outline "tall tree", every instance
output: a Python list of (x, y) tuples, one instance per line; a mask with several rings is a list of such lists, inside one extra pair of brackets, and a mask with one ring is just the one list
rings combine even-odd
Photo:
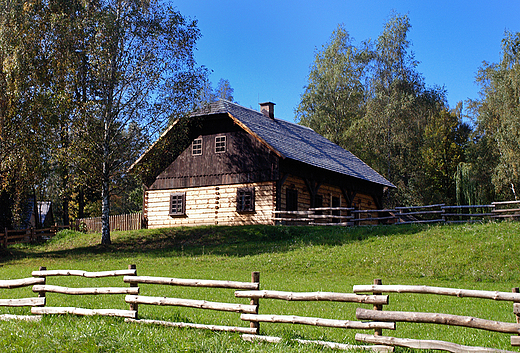
[(411, 26), (408, 16), (404, 15), (394, 14), (375, 43), (373, 71), (370, 76), (370, 96), (368, 100), (366, 116), (356, 125), (360, 156), (397, 186), (397, 190), (389, 194), (386, 201), (390, 206), (398, 204), (419, 204), (423, 203), (422, 188), (424, 181), (424, 173), (419, 151), (423, 143), (424, 129), (430, 116), (445, 107), (445, 94), (443, 89), (425, 87), (423, 78), (417, 71), (418, 63), (410, 49), (411, 44), (407, 36)]
[(519, 133), (520, 129), (520, 33), (506, 32), (502, 44), (502, 58), (498, 64), (492, 64), (484, 63), (477, 75), (477, 81), (481, 87), (480, 93), (481, 99), (472, 103), (477, 115), (478, 128), (485, 135), (486, 139), (493, 141), (492, 147), (496, 149), (498, 160), (493, 175), (493, 183), (498, 194), (506, 198), (513, 197), (517, 200), (520, 196), (520, 137)]
[(234, 90), (231, 86), (229, 80), (221, 78), (218, 82), (214, 94), (217, 100), (218, 99), (224, 99), (233, 102), (234, 100), (233, 93), (234, 95)]
[(358, 120), (362, 118), (365, 112), (366, 88), (364, 84), (369, 56), (366, 51), (355, 47), (352, 43), (352, 39), (341, 24), (332, 34), (328, 43), (323, 46), (322, 50), (315, 53), (315, 60), (311, 66), (307, 84), (298, 107), (295, 112), (297, 122), (310, 127), (333, 142), (347, 149), (352, 149), (350, 134), (350, 128)]
[(87, 39), (85, 53), (95, 89), (89, 100), (91, 116), (85, 121), (93, 121), (89, 126), (84, 126), (85, 137), (92, 148), (88, 150), (92, 162), (98, 162), (101, 182), (102, 208), (102, 244), (111, 244), (109, 222), (111, 180), (128, 167), (128, 162), (135, 159), (147, 142), (146, 138), (159, 131), (171, 119), (184, 113), (191, 108), (205, 75), (205, 70), (196, 67), (193, 55), (196, 41), (200, 35), (195, 22), (184, 18), (180, 13), (158, 1), (143, 2), (139, 1), (107, 0), (100, 2), (96, 12), (89, 17), (87, 26), (92, 29), (92, 36)]
[(431, 115), (424, 129), (424, 141), (419, 152), (423, 163), (423, 167), (426, 181), (423, 187), (424, 203), (428, 204), (437, 203), (456, 204), (456, 181), (455, 176), (460, 163), (465, 162), (465, 152), (471, 130), (470, 126), (462, 121), (462, 103), (459, 103), (454, 111), (442, 110)]

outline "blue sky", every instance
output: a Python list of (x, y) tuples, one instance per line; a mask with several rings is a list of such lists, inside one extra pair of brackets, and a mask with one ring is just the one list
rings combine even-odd
[(234, 90), (234, 98), (240, 105), (257, 109), (259, 102), (270, 101), (276, 103), (275, 114), (277, 118), (294, 121), (294, 111), (300, 100), (316, 50), (320, 50), (341, 22), (357, 44), (368, 39), (375, 40), (382, 31), (393, 10), (401, 14), (408, 14), (412, 26), (409, 35), (415, 57), (420, 62), (418, 69), (428, 86), (444, 86), (447, 90), (450, 107), (454, 107), (458, 101), (478, 98), (478, 88), (475, 84), (475, 75), (483, 61), (496, 62), (500, 60), (501, 43), (505, 30), (520, 32), (520, 0), (482, 1), (420, 1), (416, 0), (400, 1), (323, 0), (319, 1), (268, 0), (264, 1), (234, 0), (172, 0), (172, 4), (185, 16), (197, 20), (203, 37), (198, 41), (196, 56), (198, 63), (214, 71), (209, 77), (215, 86), (220, 78), (228, 79)]

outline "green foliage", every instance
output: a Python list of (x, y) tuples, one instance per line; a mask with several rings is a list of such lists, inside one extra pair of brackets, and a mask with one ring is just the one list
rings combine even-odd
[[(432, 170), (439, 166), (441, 157), (446, 159), (447, 146), (452, 144), (462, 147), (464, 142), (456, 140), (468, 134), (432, 132), (441, 129), (441, 122), (435, 123), (445, 109), (445, 93), (443, 89), (425, 87), (424, 80), (416, 70), (418, 63), (415, 59), (407, 36), (411, 26), (408, 16), (394, 13), (375, 43), (364, 42), (358, 47), (354, 46), (350, 37), (341, 25), (333, 33), (330, 40), (316, 56), (309, 75), (308, 82), (296, 112), (296, 120), (352, 152), (397, 186), (397, 190), (392, 190), (386, 199), (386, 206), (405, 204), (425, 204), (446, 193), (443, 183), (453, 183), (453, 171), (458, 163), (457, 157), (448, 157), (449, 162), (444, 162), (444, 177), (436, 175)], [(460, 120), (457, 126), (450, 129), (463, 129)], [(429, 160), (425, 162), (423, 153), (429, 155)], [(454, 186), (448, 190), (454, 192)], [(455, 139), (448, 142), (447, 138)], [(432, 182), (432, 178), (439, 179)], [(424, 130), (429, 126), (429, 131)]]
[(295, 112), (297, 121), (301, 124), (308, 126), (333, 142), (347, 149), (353, 148), (350, 127), (363, 116), (365, 108), (365, 99), (366, 93), (363, 83), (368, 66), (368, 54), (366, 50), (356, 48), (353, 44), (349, 34), (341, 25), (332, 34), (329, 42), (319, 51), (315, 55), (315, 60), (311, 67), (305, 92), (301, 95), (301, 101)]
[(496, 150), (498, 162), (494, 167), (493, 182), (496, 192), (506, 198), (517, 198), (516, 189), (520, 181), (520, 134), (520, 32), (514, 33), (506, 32), (502, 44), (502, 60), (497, 64), (491, 64), (485, 63), (480, 69), (477, 76), (477, 81), (481, 87), (481, 100), (472, 102), (476, 111), (478, 127), (487, 138), (493, 141), (492, 148)]

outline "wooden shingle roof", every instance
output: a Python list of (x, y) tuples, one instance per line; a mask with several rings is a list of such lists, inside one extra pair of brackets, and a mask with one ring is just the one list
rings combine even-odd
[(265, 144), (282, 158), (287, 158), (320, 168), (389, 187), (395, 188), (394, 185), (357, 157), (350, 152), (333, 143), (310, 128), (279, 119), (272, 119), (259, 112), (225, 100), (221, 100), (211, 104), (205, 109), (195, 112), (191, 116), (202, 116), (216, 114), (228, 114), (236, 123)]

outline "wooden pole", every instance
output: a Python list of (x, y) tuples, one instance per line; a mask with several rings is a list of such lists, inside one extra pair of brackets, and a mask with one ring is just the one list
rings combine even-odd
[[(46, 292), (44, 291), (42, 291), (38, 293), (38, 297), (41, 298), (45, 298), (46, 296)], [(39, 269), (39, 271), (45, 271), (48, 269), (44, 266), (40, 266)], [(47, 284), (46, 283), (46, 276), (39, 276), (39, 277), (44, 279), (43, 285)]]
[[(258, 283), (258, 289), (260, 289), (259, 285), (260, 281), (260, 272), (254, 270), (251, 274), (251, 282), (254, 283)], [(250, 304), (256, 306), (256, 312), (253, 314), (258, 314), (259, 310), (259, 298), (252, 298), (250, 302)], [(250, 328), (255, 329), (257, 334), (259, 333), (260, 325), (260, 323), (251, 321), (250, 324)]]
[[(383, 310), (383, 305), (379, 304), (376, 304), (373, 306), (374, 310), (381, 311)], [(377, 336), (382, 336), (382, 329), (380, 328), (376, 328), (375, 331), (374, 335)], [(374, 279), (374, 285), (382, 285), (382, 279)], [(373, 292), (373, 295), (382, 295), (382, 293), (380, 292)]]
[[(130, 303), (130, 310), (132, 310), (136, 312), (135, 317), (135, 319), (138, 319), (138, 304), (136, 303)], [(137, 264), (132, 264), (128, 266), (129, 271), (130, 270), (136, 270), (136, 265)], [(130, 282), (130, 287), (138, 287), (138, 283), (134, 282)], [(135, 273), (135, 275), (137, 275), (137, 271)]]

